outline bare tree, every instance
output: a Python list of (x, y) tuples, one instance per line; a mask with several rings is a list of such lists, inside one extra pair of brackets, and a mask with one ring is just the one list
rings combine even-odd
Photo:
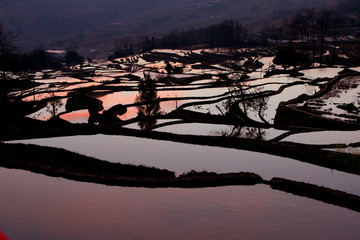
[(335, 13), (330, 20), (329, 26), (332, 39), (333, 43), (332, 55), (332, 64), (334, 64), (335, 63), (336, 53), (337, 48), (339, 48), (338, 45), (339, 38), (341, 34), (342, 28), (345, 22), (345, 19), (343, 15), (339, 13)]
[(311, 32), (312, 48), (312, 60), (313, 62), (315, 58), (316, 44), (316, 29), (317, 17), (317, 13), (314, 8), (307, 8), (309, 7), (305, 8), (306, 15), (307, 21), (308, 21), (311, 28)]
[[(312, 8), (305, 8), (298, 11), (295, 16), (292, 20), (290, 26), (290, 31), (296, 40), (299, 40), (301, 46), (304, 53), (312, 52), (312, 61), (316, 60), (315, 59), (316, 53), (318, 50), (320, 57), (320, 64), (324, 63), (323, 62), (323, 57), (325, 50), (326, 45), (325, 42), (327, 36), (329, 36), (330, 22), (332, 15), (331, 11), (325, 9), (319, 10)], [(341, 26), (341, 20), (339, 17), (333, 24), (332, 35), (336, 38), (338, 38), (340, 26)], [(316, 38), (319, 38), (319, 48), (317, 51), (317, 44)]]
[[(255, 121), (249, 117), (249, 113), (253, 112), (257, 113), (261, 121), (265, 124), (269, 124), (267, 120), (265, 120), (265, 112), (268, 108), (268, 97), (263, 96), (263, 87), (251, 88), (253, 87), (246, 86), (246, 84), (239, 74), (237, 74), (234, 79), (236, 80), (234, 85), (228, 87), (229, 89), (229, 98), (224, 102), (222, 106), (224, 111), (223, 112), (219, 106), (217, 106), (218, 110), (223, 114), (221, 115), (233, 114), (235, 113), (236, 117), (244, 121)], [(226, 114), (223, 113), (226, 112)]]
[(47, 104), (46, 109), (47, 107), (47, 113), (48, 111), (51, 115), (51, 119), (55, 118), (59, 110), (64, 104), (61, 99), (55, 98), (55, 94), (53, 93), (51, 93), (49, 94), (50, 100)]
[(7, 69), (6, 58), (10, 55), (15, 51), (15, 44), (14, 46), (15, 35), (6, 29), (0, 22), (0, 64), (1, 76), (2, 80), (5, 80), (6, 74), (5, 74)]
[(309, 15), (311, 11), (307, 9), (302, 9), (297, 12), (295, 16), (292, 20), (290, 24), (290, 29), (291, 33), (295, 38), (296, 40), (300, 40), (301, 45), (303, 49), (306, 53), (309, 49), (309, 42), (311, 34), (312, 26), (311, 27), (312, 23), (310, 18), (309, 20)]
[(322, 10), (319, 15), (318, 18), (318, 23), (320, 42), (320, 64), (321, 66), (323, 62), (323, 58), (325, 43), (325, 38), (328, 31), (330, 15), (331, 15), (331, 12), (327, 10)]
[(5, 56), (11, 54), (12, 54), (15, 49), (15, 45), (14, 44), (15, 38), (16, 38), (14, 34), (6, 29), (0, 22), (0, 56)]

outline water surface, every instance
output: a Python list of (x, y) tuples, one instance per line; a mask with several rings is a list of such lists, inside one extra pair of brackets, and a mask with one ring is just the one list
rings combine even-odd
[(360, 176), (337, 171), (297, 161), (292, 159), (265, 154), (241, 150), (188, 144), (179, 143), (168, 141), (163, 141), (132, 137), (122, 136), (94, 135), (90, 136), (80, 136), (49, 138), (18, 141), (12, 142), (30, 143), (44, 146), (48, 146), (62, 148), (96, 158), (113, 162), (128, 163), (136, 165), (142, 165), (175, 171), (178, 175), (192, 170), (201, 171), (205, 170), (219, 173), (238, 172), (253, 172), (258, 174), (265, 179), (269, 180), (274, 177), (280, 177), (314, 184), (348, 192), (360, 195)]
[(12, 170), (0, 168), (0, 222), (1, 230), (11, 239), (48, 239), (59, 240), (75, 239), (79, 240), (98, 239), (122, 239), (126, 240), (139, 239), (159, 240), (166, 239), (292, 239), (319, 239), (336, 240), (340, 239), (355, 240), (360, 236), (360, 214), (356, 212), (317, 201), (273, 190), (266, 185), (221, 187), (200, 189), (156, 189), (112, 187), (88, 183), (75, 182), (60, 178), (53, 178), (18, 170)]

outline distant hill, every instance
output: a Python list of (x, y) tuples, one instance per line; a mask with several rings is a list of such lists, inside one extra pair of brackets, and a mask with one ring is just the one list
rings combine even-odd
[(58, 0), (48, 0), (44, 1), (34, 0), (0, 0), (0, 19), (5, 26), (18, 36), (18, 45), (24, 49), (28, 49), (40, 46), (48, 48), (79, 46), (77, 47), (97, 47), (102, 45), (109, 46), (114, 39), (129, 36), (151, 36), (166, 33), (170, 31), (207, 26), (230, 18), (239, 21), (251, 31), (257, 31), (262, 28), (264, 24), (269, 24), (284, 16), (291, 14), (295, 10), (307, 6), (323, 7), (334, 4), (338, 0), (201, 0), (169, 0), (165, 1), (155, 0)]

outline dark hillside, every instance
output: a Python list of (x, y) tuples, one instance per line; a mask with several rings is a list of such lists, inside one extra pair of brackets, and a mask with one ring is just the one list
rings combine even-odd
[(109, 0), (105, 1), (97, 0), (49, 0), (45, 1), (31, 0), (1, 0), (0, 5), (0, 20), (13, 32), (17, 34), (19, 46), (25, 48), (38, 47), (40, 43), (49, 48), (54, 47), (86, 46), (91, 47), (103, 44), (111, 44), (114, 39), (122, 37), (148, 35), (166, 33), (170, 31), (201, 27), (220, 22), (226, 19), (232, 19), (237, 20), (245, 26), (250, 26), (252, 32), (261, 29), (264, 22), (270, 23), (272, 19), (277, 19), (305, 6), (319, 6), (323, 7), (333, 4), (337, 0), (305, 0), (301, 1), (291, 0), (201, 0), (171, 0), (167, 1), (149, 0), (136, 0), (132, 1), (120, 0)]

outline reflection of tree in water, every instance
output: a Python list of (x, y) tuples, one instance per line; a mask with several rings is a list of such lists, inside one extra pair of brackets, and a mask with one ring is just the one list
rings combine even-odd
[(229, 137), (238, 137), (251, 139), (258, 140), (265, 140), (266, 135), (266, 131), (264, 129), (260, 128), (251, 127), (239, 126), (234, 126), (218, 132), (218, 135)]
[(139, 90), (139, 95), (136, 96), (135, 103), (143, 103), (137, 107), (138, 111), (138, 117), (145, 119), (138, 122), (141, 129), (148, 129), (155, 125), (157, 121), (154, 117), (160, 114), (160, 105), (158, 100), (159, 98), (157, 94), (156, 88), (157, 86), (155, 81), (151, 78), (150, 74), (144, 74), (144, 80), (139, 82), (138, 88)]
[(259, 117), (263, 123), (268, 124), (264, 117), (265, 112), (268, 108), (268, 97), (264, 97), (261, 93), (263, 92), (264, 87), (249, 88), (242, 80), (240, 76), (238, 76), (234, 78), (237, 80), (233, 86), (229, 86), (230, 97), (224, 102), (222, 106), (227, 114), (233, 114), (234, 109), (238, 110), (237, 116), (246, 121), (250, 119), (249, 114), (251, 112), (255, 112)]

